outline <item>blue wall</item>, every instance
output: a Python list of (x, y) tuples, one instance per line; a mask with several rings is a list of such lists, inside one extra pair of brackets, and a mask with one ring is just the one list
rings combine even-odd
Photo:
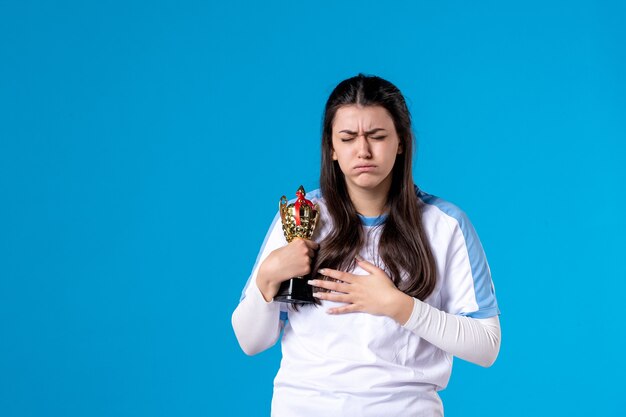
[(42, 2), (0, 1), (0, 416), (268, 416), (273, 379), (281, 355), (278, 347), (251, 358), (240, 352), (229, 322), (280, 197), (302, 185), (317, 188), (320, 123), (324, 101), (336, 83), (359, 72), (378, 74), (397, 84), (408, 98), (418, 138), (416, 181), (425, 190), (456, 203), (468, 213), (482, 239), (491, 267), (502, 312), (503, 345), (495, 366), (486, 370), (457, 359), (449, 388), (442, 394), (448, 416), (622, 416), (626, 409), (622, 378), (626, 370), (626, 333), (621, 317), (626, 281), (624, 233), (626, 108), (626, 7), (623, 2), (592, 1), (448, 2), (222, 2), (176, 1)]

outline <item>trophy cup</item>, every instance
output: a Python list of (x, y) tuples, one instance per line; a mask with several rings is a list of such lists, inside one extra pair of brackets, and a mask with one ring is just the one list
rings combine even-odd
[[(287, 204), (286, 196), (282, 196), (279, 202), (279, 210), (282, 222), (282, 228), (287, 242), (291, 242), (293, 239), (298, 238), (310, 239), (314, 231), (319, 215), (319, 209), (318, 205), (313, 203), (305, 198), (306, 193), (302, 185), (296, 192), (297, 198), (294, 204)], [(311, 286), (307, 284), (307, 279), (303, 277), (294, 277), (282, 283), (278, 292), (274, 299), (275, 301), (300, 304), (315, 303)]]

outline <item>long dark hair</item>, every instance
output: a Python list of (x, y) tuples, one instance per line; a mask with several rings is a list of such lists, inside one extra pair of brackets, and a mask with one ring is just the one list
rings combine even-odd
[[(332, 127), (337, 110), (344, 105), (383, 106), (392, 117), (403, 152), (397, 155), (392, 172), (392, 181), (387, 200), (388, 215), (381, 232), (378, 250), (387, 272), (397, 287), (406, 294), (423, 300), (431, 294), (436, 285), (436, 269), (434, 259), (422, 225), (421, 204), (417, 197), (412, 176), (412, 158), (414, 138), (411, 127), (411, 117), (403, 95), (395, 85), (379, 77), (360, 74), (338, 84), (330, 95), (325, 107), (322, 130), (322, 152), (320, 186), (333, 226), (330, 232), (320, 244), (313, 271), (325, 267), (342, 270), (352, 269), (355, 265), (354, 259), (365, 242), (364, 231), (359, 217), (349, 197), (344, 176), (337, 162), (332, 160)], [(401, 278), (406, 273), (406, 279)]]

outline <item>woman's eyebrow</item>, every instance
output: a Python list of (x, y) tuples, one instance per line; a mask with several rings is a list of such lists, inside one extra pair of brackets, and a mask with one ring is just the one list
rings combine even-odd
[[(385, 131), (385, 129), (381, 128), (376, 128), (365, 132), (366, 135), (369, 135), (375, 133), (379, 131)], [(353, 131), (347, 130), (342, 130), (337, 133), (346, 133), (351, 135), (355, 135), (358, 133)]]

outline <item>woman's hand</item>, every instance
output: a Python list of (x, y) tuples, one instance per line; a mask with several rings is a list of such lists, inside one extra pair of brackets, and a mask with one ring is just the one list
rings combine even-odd
[(366, 275), (358, 275), (326, 268), (319, 271), (321, 274), (344, 282), (337, 282), (321, 280), (310, 280), (309, 284), (318, 287), (338, 292), (337, 293), (323, 292), (317, 292), (312, 295), (319, 299), (345, 303), (348, 305), (329, 309), (328, 314), (341, 314), (353, 312), (362, 312), (377, 315), (387, 316), (402, 324), (407, 322), (411, 314), (414, 302), (413, 298), (397, 289), (387, 274), (381, 269), (357, 256), (356, 260), (359, 266), (370, 274)]
[(310, 273), (311, 269), (311, 262), (319, 245), (315, 241), (300, 238), (296, 238), (285, 246), (275, 250), (270, 253), (260, 266), (256, 279), (257, 285), (266, 301), (271, 301), (278, 291), (281, 283), (291, 278), (304, 276)]

